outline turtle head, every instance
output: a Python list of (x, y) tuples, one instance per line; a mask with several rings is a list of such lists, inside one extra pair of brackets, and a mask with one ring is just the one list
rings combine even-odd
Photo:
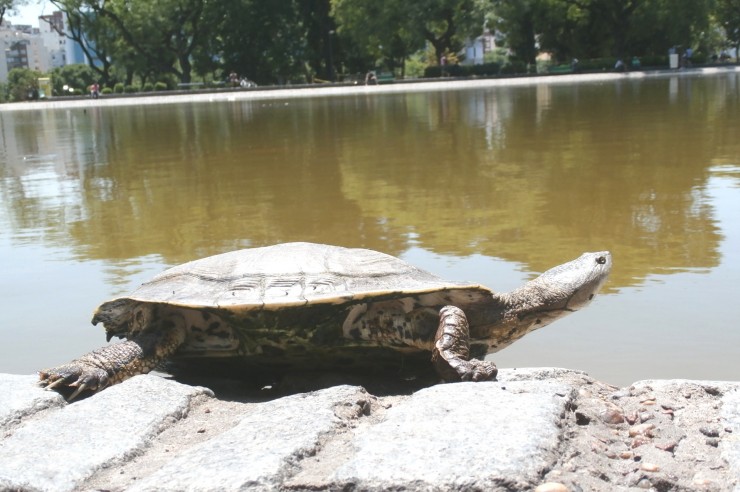
[(575, 260), (559, 265), (545, 272), (538, 277), (506, 295), (509, 312), (507, 317), (512, 318), (516, 317), (527, 332), (544, 326), (589, 304), (605, 282), (611, 269), (612, 263), (611, 254), (607, 251), (585, 253)]

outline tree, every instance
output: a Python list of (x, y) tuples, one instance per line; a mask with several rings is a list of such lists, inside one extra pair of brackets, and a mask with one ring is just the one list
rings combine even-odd
[(183, 83), (191, 82), (192, 72), (191, 60), (194, 51), (200, 44), (202, 39), (210, 34), (204, 30), (209, 26), (202, 22), (206, 0), (160, 0), (153, 2), (146, 0), (52, 0), (56, 6), (67, 14), (74, 37), (79, 41), (85, 39), (89, 42), (80, 43), (92, 52), (88, 54), (89, 60), (98, 59), (101, 64), (100, 73), (106, 80), (110, 78), (110, 62), (125, 70), (128, 84), (136, 72), (143, 77), (156, 77), (162, 74), (173, 74)]
[(365, 2), (361, 0), (332, 0), (332, 16), (336, 19), (341, 37), (356, 45), (366, 54), (368, 61), (371, 65), (365, 66), (363, 71), (373, 67), (382, 59), (388, 60), (389, 68), (393, 68), (401, 60), (422, 47), (424, 42), (420, 31), (412, 29), (408, 21), (407, 5), (400, 1), (394, 0), (383, 2)]
[(720, 23), (724, 29), (726, 37), (731, 46), (735, 48), (736, 52), (736, 61), (740, 61), (740, 0), (718, 0), (717, 15)]
[(42, 74), (37, 71), (24, 68), (14, 68), (8, 74), (8, 99), (12, 102), (30, 100), (35, 99), (38, 95), (38, 79)]
[(1, 25), (6, 14), (14, 13), (18, 7), (27, 3), (27, 0), (0, 0), (0, 23)]
[(343, 35), (350, 37), (370, 53), (390, 60), (392, 65), (398, 64), (412, 53), (422, 48), (425, 41), (432, 45), (437, 60), (448, 53), (456, 53), (461, 49), (466, 38), (474, 36), (482, 32), (484, 22), (485, 2), (481, 0), (419, 0), (412, 2), (404, 0), (387, 0), (383, 2), (367, 2), (363, 0), (332, 0), (332, 14), (335, 18)]
[(515, 57), (529, 64), (535, 64), (538, 51), (537, 42), (537, 36), (541, 31), (538, 20), (542, 17), (545, 6), (543, 0), (522, 0), (513, 2), (508, 0), (493, 0), (493, 10), (496, 28), (505, 35), (505, 41), (507, 45), (513, 52)]
[(86, 5), (85, 0), (50, 0), (53, 5), (66, 15), (67, 31), (59, 33), (76, 42), (80, 47), (89, 63), (90, 68), (97, 73), (97, 77), (103, 85), (112, 85), (112, 59), (110, 55), (111, 48), (116, 39), (115, 30), (106, 19), (100, 17)]
[(307, 45), (305, 20), (301, 15), (300, 0), (274, 0), (267, 2), (256, 0), (224, 0), (210, 6), (205, 13), (204, 23), (213, 29), (214, 35), (208, 36), (196, 52), (197, 66), (199, 70), (222, 70), (227, 74), (233, 72), (241, 76), (246, 76), (260, 84), (305, 81), (307, 72), (306, 61), (309, 55), (309, 50)]
[(66, 86), (85, 92), (89, 86), (96, 82), (97, 76), (96, 72), (90, 67), (84, 64), (72, 64), (54, 69), (51, 74), (53, 89), (55, 94), (60, 94), (64, 93), (63, 87)]

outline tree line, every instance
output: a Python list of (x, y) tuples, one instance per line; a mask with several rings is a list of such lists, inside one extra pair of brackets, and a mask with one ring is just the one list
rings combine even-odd
[[(233, 72), (262, 84), (274, 84), (331, 81), (373, 69), (418, 75), (421, 66), (437, 65), (443, 57), (453, 63), (459, 60), (465, 41), (477, 37), (486, 30), (494, 34), (501, 51), (488, 54), (506, 61), (533, 65), (539, 53), (548, 52), (556, 61), (567, 62), (573, 59), (667, 56), (668, 48), (691, 49), (699, 55), (711, 56), (725, 49), (740, 46), (740, 0), (413, 0), (200, 0), (50, 0), (54, 7), (67, 15), (69, 36), (81, 43), (97, 81), (104, 86), (142, 84), (166, 81), (172, 84), (226, 79)], [(6, 7), (13, 7), (14, 0), (1, 0)]]

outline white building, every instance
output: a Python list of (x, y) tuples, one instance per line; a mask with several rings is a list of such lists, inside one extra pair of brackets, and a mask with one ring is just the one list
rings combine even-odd
[(59, 11), (55, 11), (52, 15), (39, 16), (39, 31), (44, 44), (49, 52), (51, 69), (67, 65), (67, 37), (65, 34), (65, 21), (64, 14)]
[(464, 49), (464, 59), (462, 63), (464, 65), (479, 65), (485, 63), (484, 59), (485, 53), (493, 51), (496, 47), (495, 35), (486, 29), (483, 34), (472, 40), (467, 40)]
[(0, 82), (6, 82), (8, 78), (8, 72), (15, 68), (27, 68), (45, 73), (51, 69), (51, 57), (40, 35), (39, 29), (24, 25), (15, 26), (4, 21), (0, 28)]
[(14, 68), (27, 68), (45, 73), (68, 64), (88, 63), (79, 44), (67, 37), (67, 24), (65, 15), (60, 10), (48, 15), (39, 16), (39, 27), (35, 28), (28, 25), (13, 25), (6, 20), (0, 26), (0, 82), (7, 82), (8, 72)]

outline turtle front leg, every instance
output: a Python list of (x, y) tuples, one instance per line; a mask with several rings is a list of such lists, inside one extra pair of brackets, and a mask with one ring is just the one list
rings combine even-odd
[(463, 311), (455, 306), (445, 306), (440, 311), (440, 321), (438, 330), (435, 337), (435, 344), (432, 356), (432, 361), (438, 374), (446, 381), (481, 381), (494, 379), (498, 370), (493, 362), (470, 359), (469, 350), (469, 327), (467, 319)]
[(185, 340), (185, 332), (184, 327), (166, 323), (170, 326), (161, 326), (152, 332), (144, 333), (125, 341), (97, 349), (80, 357), (67, 364), (39, 371), (39, 384), (49, 390), (54, 389), (64, 394), (69, 391), (73, 391), (66, 400), (71, 401), (84, 391), (95, 393), (136, 375), (148, 373), (177, 350)]

